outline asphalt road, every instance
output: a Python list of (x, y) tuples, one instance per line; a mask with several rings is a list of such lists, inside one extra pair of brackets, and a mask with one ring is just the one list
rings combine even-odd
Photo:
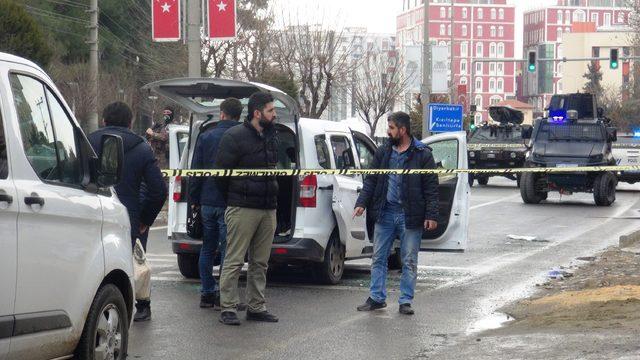
[[(301, 271), (273, 276), (269, 284), (267, 294), (269, 310), (281, 317), (277, 325), (245, 322), (239, 327), (227, 327), (218, 322), (219, 312), (199, 308), (199, 282), (182, 279), (163, 228), (151, 231), (149, 257), (153, 268), (152, 321), (132, 326), (129, 348), (130, 358), (137, 359), (358, 359), (391, 359), (430, 358), (436, 350), (441, 357), (455, 358), (455, 343), (467, 339), (477, 332), (497, 325), (505, 317), (494, 311), (506, 303), (529, 294), (552, 267), (578, 262), (577, 257), (586, 256), (617, 242), (619, 235), (637, 229), (640, 216), (640, 186), (620, 185), (617, 200), (610, 208), (595, 207), (591, 194), (579, 194), (569, 197), (551, 194), (547, 203), (535, 206), (523, 204), (514, 182), (492, 177), (489, 187), (473, 187), (468, 250), (464, 253), (421, 253), (420, 271), (415, 302), (416, 315), (412, 317), (401, 316), (397, 311), (399, 272), (390, 273), (389, 308), (373, 313), (359, 313), (354, 309), (368, 297), (368, 261), (349, 262), (343, 283), (337, 286), (323, 286), (312, 284), (307, 273)], [(537, 241), (508, 239), (508, 235), (535, 236)]]

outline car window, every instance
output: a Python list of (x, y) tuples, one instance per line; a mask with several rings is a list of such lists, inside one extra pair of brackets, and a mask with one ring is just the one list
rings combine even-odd
[(8, 159), (7, 152), (6, 139), (4, 131), (2, 112), (0, 110), (0, 179), (7, 179), (8, 175)]
[(78, 148), (73, 126), (62, 106), (49, 90), (39, 81), (24, 75), (11, 74), (10, 79), (21, 132), (24, 151), (33, 168), (42, 180), (76, 185), (80, 183), (82, 177), (81, 162), (78, 156)]
[[(348, 138), (344, 136), (331, 136), (331, 144), (334, 158), (337, 169), (355, 169), (355, 164), (351, 163), (350, 159), (352, 158), (352, 150)], [(345, 155), (349, 156), (345, 159)]]
[(326, 143), (326, 139), (324, 135), (318, 135), (314, 137), (315, 146), (318, 160), (320, 166), (325, 169), (330, 169), (331, 167), (329, 150)]
[(375, 150), (372, 148), (365, 142), (356, 137), (354, 137), (356, 149), (360, 160), (360, 164), (362, 169), (369, 169), (373, 161), (375, 153)]
[(433, 156), (438, 168), (451, 169), (456, 169), (458, 166), (458, 140), (453, 139), (451, 140), (445, 140), (436, 142), (428, 145), (432, 148)]
[(187, 145), (189, 136), (188, 132), (179, 132), (177, 133), (178, 145), (178, 158), (180, 159), (184, 150), (185, 146)]

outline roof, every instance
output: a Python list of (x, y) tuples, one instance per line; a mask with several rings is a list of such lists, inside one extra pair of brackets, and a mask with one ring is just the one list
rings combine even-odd
[(493, 106), (503, 106), (510, 107), (514, 109), (534, 109), (534, 107), (530, 104), (515, 100), (505, 100)]

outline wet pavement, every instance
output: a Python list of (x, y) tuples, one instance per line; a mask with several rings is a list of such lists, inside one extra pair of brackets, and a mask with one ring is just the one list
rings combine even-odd
[[(465, 253), (421, 253), (418, 284), (414, 306), (417, 315), (410, 317), (400, 315), (397, 310), (399, 271), (390, 271), (388, 308), (374, 313), (358, 313), (354, 308), (367, 298), (369, 281), (368, 259), (348, 263), (342, 284), (334, 286), (317, 285), (312, 282), (309, 272), (300, 268), (292, 268), (270, 275), (267, 296), (269, 309), (281, 318), (278, 324), (243, 323), (240, 327), (226, 327), (218, 322), (219, 312), (199, 308), (199, 282), (182, 278), (166, 237), (166, 229), (157, 229), (151, 234), (149, 256), (153, 268), (152, 321), (131, 326), (130, 359), (279, 359), (283, 358), (302, 359), (386, 359), (441, 358), (443, 350), (456, 359), (455, 344), (473, 340), (474, 333), (500, 325), (505, 316), (495, 312), (504, 304), (530, 294), (550, 269), (570, 262), (578, 257), (588, 256), (616, 242), (620, 235), (635, 229), (640, 208), (639, 186), (622, 185), (616, 203), (610, 208), (596, 208), (590, 193), (561, 198), (558, 194), (550, 194), (550, 201), (539, 206), (523, 205), (514, 182), (492, 178), (489, 186), (472, 189), (469, 247)], [(507, 235), (534, 236), (540, 241), (514, 240)]]

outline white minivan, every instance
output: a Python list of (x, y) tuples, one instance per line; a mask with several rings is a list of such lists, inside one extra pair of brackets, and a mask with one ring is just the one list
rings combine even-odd
[(122, 139), (116, 136), (103, 136), (103, 154), (99, 160), (52, 80), (38, 66), (27, 60), (0, 52), (0, 359), (47, 359), (76, 357), (82, 359), (125, 359), (133, 304), (133, 267), (128, 214), (110, 187), (119, 182), (123, 159)]
[[(188, 142), (178, 162), (171, 162), (170, 167), (189, 170), (196, 138), (206, 129), (216, 125), (219, 119), (219, 104), (224, 98), (232, 96), (238, 98), (245, 104), (252, 93), (259, 91), (270, 92), (276, 100), (279, 142), (279, 169), (368, 169), (377, 147), (367, 135), (353, 130), (343, 123), (321, 120), (300, 118), (294, 100), (279, 90), (262, 84), (220, 79), (192, 79), (184, 78), (159, 81), (145, 86), (150, 91), (172, 100), (191, 111), (190, 128), (174, 131), (170, 140), (171, 151), (178, 151), (180, 142)], [(363, 176), (313, 175), (302, 177), (280, 177), (277, 216), (278, 225), (274, 238), (270, 262), (274, 265), (310, 265), (317, 280), (334, 285), (340, 281), (346, 260), (371, 257), (373, 250), (373, 224), (364, 217), (353, 218), (354, 206), (363, 184)], [(423, 249), (463, 251), (467, 244), (469, 186), (465, 175), (440, 178), (441, 227), (437, 231), (424, 233)], [(188, 179), (178, 177), (170, 179), (170, 193), (168, 221), (168, 236), (177, 255), (180, 271), (185, 277), (194, 278), (199, 276), (198, 261), (201, 239), (191, 239), (186, 233), (186, 224), (190, 209), (188, 195)], [(444, 168), (467, 168), (466, 139), (465, 133), (452, 133), (432, 137), (424, 141), (433, 148), (436, 159)], [(391, 265), (399, 266), (399, 250), (392, 257)]]

